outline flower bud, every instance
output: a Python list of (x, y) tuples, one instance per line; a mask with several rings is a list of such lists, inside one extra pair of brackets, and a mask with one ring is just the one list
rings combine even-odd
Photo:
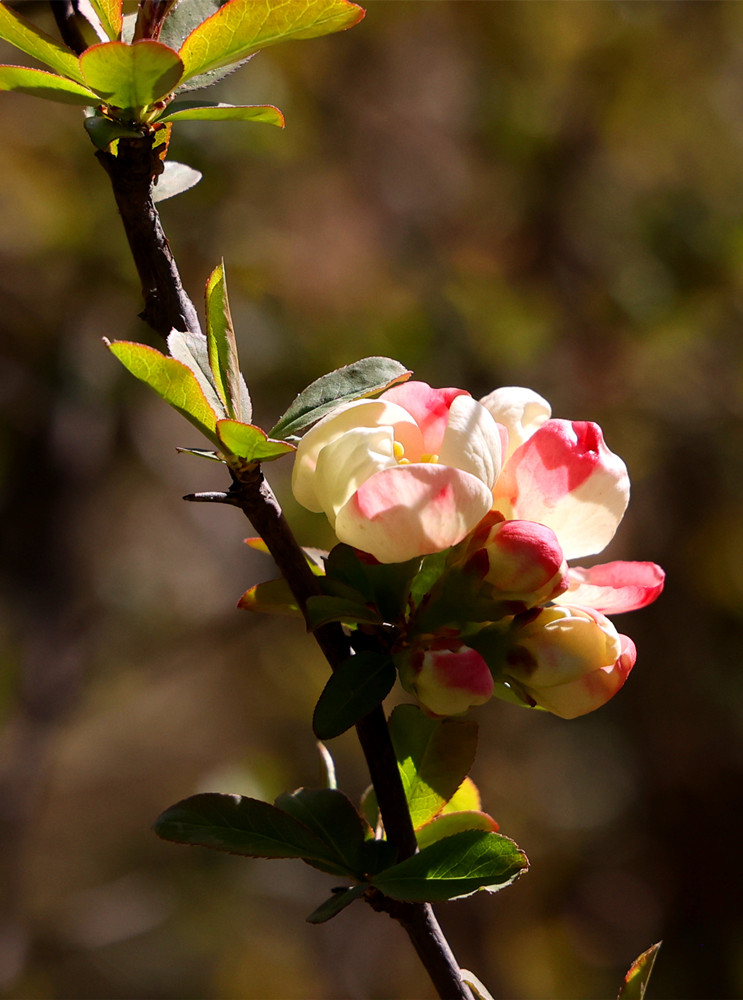
[(492, 675), (484, 659), (474, 650), (464, 645), (459, 645), (454, 648), (432, 648), (409, 650), (397, 657), (400, 680), (405, 689), (416, 696), (424, 709), (432, 714), (440, 716), (460, 715), (473, 705), (485, 704), (492, 696), (494, 687)]
[(541, 609), (536, 615), (515, 619), (511, 631), (511, 648), (506, 658), (505, 674), (516, 690), (537, 705), (563, 718), (574, 718), (592, 711), (604, 704), (621, 688), (635, 663), (636, 653), (634, 645), (628, 637), (619, 634), (612, 623), (602, 614), (592, 609), (565, 605), (556, 605)]

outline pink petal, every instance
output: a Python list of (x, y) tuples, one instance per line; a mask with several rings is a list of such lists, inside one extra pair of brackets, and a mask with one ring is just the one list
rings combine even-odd
[(393, 387), (382, 394), (379, 399), (383, 401), (393, 403), (402, 407), (409, 412), (418, 425), (423, 435), (423, 452), (434, 454), (439, 453), (449, 417), (449, 409), (453, 400), (458, 396), (470, 394), (464, 390), (453, 388), (434, 389), (424, 382), (412, 381)]
[(601, 551), (612, 538), (627, 506), (629, 495), (629, 478), (623, 461), (606, 447), (601, 430), (595, 423), (548, 420), (518, 449), (506, 463), (494, 489), (494, 507), (508, 518), (537, 521), (551, 527), (557, 536), (567, 559), (576, 558)]
[(366, 481), (337, 515), (335, 530), (339, 540), (372, 554), (381, 562), (399, 562), (440, 551), (461, 541), (491, 507), (491, 492), (481, 480), (469, 474), (453, 468), (434, 464), (413, 464), (381, 470)]
[(615, 614), (639, 609), (653, 602), (663, 590), (665, 573), (659, 566), (651, 562), (616, 561), (587, 568), (581, 567), (570, 567), (568, 576), (569, 586), (567, 591), (554, 600), (560, 602), (591, 607), (605, 614)]
[(622, 644), (622, 651), (615, 664), (591, 672), (576, 681), (546, 689), (542, 689), (539, 694), (538, 704), (559, 717), (570, 719), (587, 714), (603, 706), (621, 689), (635, 664), (636, 650), (634, 643), (626, 636), (620, 634), (619, 638)]

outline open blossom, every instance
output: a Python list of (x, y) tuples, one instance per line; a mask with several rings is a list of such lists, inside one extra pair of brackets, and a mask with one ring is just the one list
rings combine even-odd
[(492, 489), (501, 471), (501, 432), (490, 413), (462, 389), (433, 389), (423, 382), (410, 382), (389, 389), (376, 400), (361, 400), (338, 407), (318, 423), (304, 436), (297, 449), (292, 484), (296, 499), (308, 509), (326, 514), (339, 540), (374, 555), (380, 562), (398, 562), (443, 550), (461, 541), (492, 507)]

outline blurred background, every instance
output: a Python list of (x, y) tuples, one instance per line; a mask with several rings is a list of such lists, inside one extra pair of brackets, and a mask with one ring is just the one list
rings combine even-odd
[[(478, 711), (480, 749), (473, 773), (486, 807), (532, 859), (532, 872), (504, 892), (438, 908), (456, 954), (500, 999), (614, 998), (629, 962), (654, 941), (664, 940), (649, 994), (655, 998), (730, 998), (743, 994), (742, 721), (741, 619), (743, 614), (743, 4), (717, 3), (372, 2), (364, 22), (347, 33), (266, 50), (211, 92), (231, 103), (276, 103), (287, 115), (285, 132), (258, 125), (187, 123), (175, 127), (170, 156), (204, 172), (200, 185), (161, 207), (186, 287), (199, 306), (207, 276), (223, 255), (241, 354), (259, 422), (269, 427), (304, 385), (332, 368), (373, 353), (394, 356), (432, 384), (466, 386), (476, 397), (501, 384), (529, 385), (551, 400), (555, 416), (596, 420), (631, 470), (634, 499), (606, 557), (658, 561), (668, 572), (667, 590), (655, 606), (616, 620), (639, 648), (638, 665), (620, 695), (597, 713), (569, 722), (494, 701)], [(148, 828), (162, 808), (197, 791), (237, 792), (267, 798), (323, 778), (308, 719), (327, 670), (299, 623), (255, 618), (234, 608), (243, 590), (274, 573), (269, 559), (242, 544), (251, 529), (235, 509), (182, 503), (183, 493), (226, 486), (221, 467), (174, 450), (202, 444), (193, 429), (126, 373), (101, 345), (101, 337), (157, 341), (139, 319), (139, 287), (109, 187), (74, 108), (5, 93), (0, 96), (0, 486), (2, 490), (0, 736), (0, 975), (6, 995), (19, 998), (424, 999), (434, 993), (398, 925), (358, 904), (319, 928), (303, 919), (327, 894), (329, 879), (297, 862), (249, 861), (159, 842)], [(289, 493), (289, 460), (268, 470), (302, 543), (331, 543), (324, 521), (299, 511)], [(346, 735), (332, 743), (342, 788), (357, 797), (368, 782), (355, 740)], [(23, 13), (55, 31), (45, 4), (26, 2)], [(1, 61), (29, 62), (7, 46)]]

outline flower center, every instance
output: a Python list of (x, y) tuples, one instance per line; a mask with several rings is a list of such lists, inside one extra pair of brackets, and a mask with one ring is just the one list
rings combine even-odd
[[(399, 442), (394, 440), (393, 449), (393, 454), (395, 459), (399, 465), (404, 465), (411, 464), (411, 460), (405, 457), (405, 451), (404, 446)], [(434, 453), (422, 453), (416, 461), (418, 463), (425, 463), (436, 464), (439, 460), (439, 455)]]

